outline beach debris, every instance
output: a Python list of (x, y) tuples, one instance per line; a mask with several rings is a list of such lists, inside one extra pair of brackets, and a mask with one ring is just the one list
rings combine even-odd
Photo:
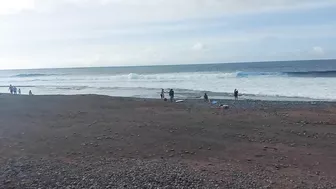
[(5, 179), (4, 184), (8, 184), (12, 182), (11, 180), (6, 180)]
[(99, 122), (96, 120), (94, 122), (88, 125), (88, 127), (90, 127)]
[(225, 109), (229, 109), (229, 105), (224, 105), (222, 104), (221, 103), (220, 108)]
[(184, 100), (176, 100), (176, 103), (180, 103), (185, 101)]

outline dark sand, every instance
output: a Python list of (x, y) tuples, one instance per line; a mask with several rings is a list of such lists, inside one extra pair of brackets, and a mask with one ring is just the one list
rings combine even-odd
[(122, 98), (89, 95), (85, 96), (18, 96), (0, 95), (0, 188), (208, 188), (336, 188), (336, 104), (324, 102), (311, 103), (303, 102), (224, 101), (221, 103), (230, 105), (230, 109), (224, 111), (200, 101), (194, 100), (178, 104), (153, 100)]

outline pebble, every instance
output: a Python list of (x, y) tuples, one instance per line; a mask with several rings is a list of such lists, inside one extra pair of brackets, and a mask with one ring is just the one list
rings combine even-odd
[[(11, 178), (5, 180), (0, 183), (0, 188), (9, 188), (2, 185), (9, 184), (15, 188), (66, 188), (64, 189), (80, 188), (156, 188), (222, 188), (220, 183), (215, 180), (210, 179), (207, 172), (201, 174), (201, 171), (191, 170), (185, 165), (176, 161), (170, 161), (166, 159), (162, 160), (132, 160), (122, 159), (124, 160), (102, 159), (81, 159), (83, 163), (79, 166), (72, 164), (68, 164), (62, 161), (48, 159), (34, 160), (30, 159), (22, 160), (14, 160), (0, 167), (0, 178)], [(18, 175), (26, 175), (24, 182)], [(44, 173), (40, 175), (34, 173)]]

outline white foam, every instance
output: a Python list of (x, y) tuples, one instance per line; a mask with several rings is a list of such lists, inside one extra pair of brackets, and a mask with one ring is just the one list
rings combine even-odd
[[(6, 86), (10, 84), (20, 86), (24, 85), (29, 86), (36, 86), (33, 90), (40, 94), (81, 94), (90, 93), (120, 96), (157, 97), (160, 91), (155, 89), (165, 88), (184, 89), (194, 91), (208, 91), (222, 93), (232, 93), (236, 87), (241, 93), (246, 94), (265, 96), (299, 97), (303, 98), (324, 99), (329, 99), (336, 100), (336, 89), (334, 85), (336, 82), (336, 78), (308, 78), (277, 76), (271, 76), (249, 77), (244, 78), (237, 77), (237, 73), (203, 72), (195, 72), (193, 73), (174, 73), (152, 74), (138, 74), (132, 73), (128, 74), (116, 75), (67, 75), (49, 76), (30, 78), (3, 78), (0, 82), (0, 86)], [(7, 87), (1, 87), (0, 92), (8, 92)], [(180, 92), (177, 90), (177, 94)]]
[(178, 80), (197, 79), (210, 79), (219, 78), (217, 79), (224, 78), (236, 78), (237, 74), (238, 73), (213, 73), (205, 72), (201, 73), (198, 72), (194, 73), (173, 73), (153, 74), (138, 74), (132, 73), (125, 75), (119, 75), (111, 76), (110, 79), (113, 80), (122, 80), (126, 79), (131, 80), (165, 80), (163, 81), (172, 80)]

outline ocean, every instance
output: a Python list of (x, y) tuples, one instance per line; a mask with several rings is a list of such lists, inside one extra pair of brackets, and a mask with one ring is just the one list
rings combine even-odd
[(36, 95), (48, 95), (97, 94), (113, 96), (149, 98), (160, 98), (161, 87), (167, 91), (172, 87), (175, 91), (176, 97), (180, 99), (201, 98), (206, 91), (210, 98), (219, 99), (231, 99), (234, 89), (238, 89), (242, 99), (281, 100), (336, 100), (336, 60), (312, 60), (307, 61), (268, 62), (217, 64), (187, 65), (153, 66), (119, 67), (79, 68), (55, 69), (15, 70), (6, 70), (0, 71), (0, 93), (8, 93), (8, 86), (11, 84), (20, 88), (23, 94), (28, 94), (29, 89)]

